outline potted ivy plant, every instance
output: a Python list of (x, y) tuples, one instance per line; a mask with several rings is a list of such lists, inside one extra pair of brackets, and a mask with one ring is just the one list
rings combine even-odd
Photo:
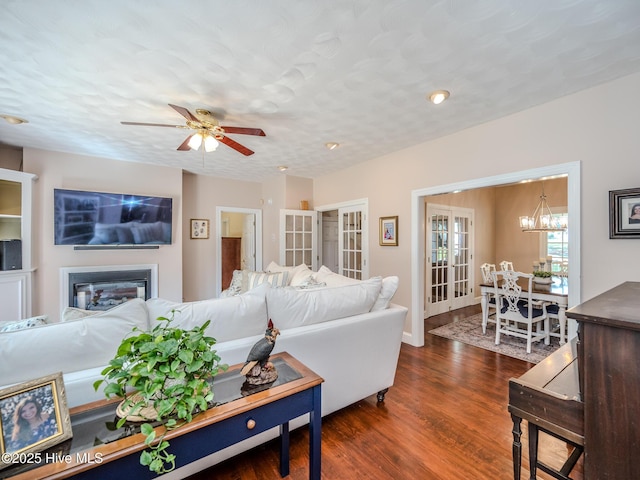
[[(176, 311), (172, 311), (169, 317), (159, 317), (155, 326), (148, 332), (135, 327), (131, 334), (123, 339), (115, 356), (101, 373), (105, 377), (95, 382), (93, 387), (97, 390), (102, 383), (106, 382), (104, 391), (108, 399), (114, 396), (124, 398), (118, 407), (119, 420), (116, 425), (119, 429), (128, 421), (143, 421), (141, 432), (146, 436), (145, 444), (149, 447), (141, 453), (140, 463), (159, 475), (175, 469), (175, 455), (168, 452), (169, 442), (164, 439), (166, 432), (191, 421), (196, 413), (207, 409), (214, 396), (211, 381), (214, 376), (229, 367), (220, 363), (220, 358), (212, 348), (216, 342), (215, 338), (204, 335), (210, 320), (189, 330), (178, 328), (172, 324)], [(164, 426), (164, 432), (157, 438), (155, 428), (158, 424)]]

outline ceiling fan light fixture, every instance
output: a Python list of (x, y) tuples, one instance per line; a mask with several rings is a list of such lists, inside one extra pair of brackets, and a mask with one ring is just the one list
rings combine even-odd
[(284, 172), (284, 171), (288, 170), (288, 167), (283, 165), (281, 165), (277, 167), (280, 172)]
[(428, 97), (428, 98), (432, 103), (436, 105), (440, 104), (446, 100), (450, 96), (450, 92), (446, 90), (437, 90), (432, 92), (431, 92)]
[(333, 150), (339, 147), (340, 145), (339, 143), (333, 142), (327, 142), (326, 144), (325, 142), (325, 147), (330, 150)]
[(211, 152), (216, 150), (219, 144), (219, 142), (211, 135), (206, 134), (204, 138), (204, 148), (206, 152)]
[(198, 150), (199, 149), (201, 145), (203, 140), (203, 136), (202, 133), (198, 132), (192, 136), (188, 143), (189, 147), (194, 150)]

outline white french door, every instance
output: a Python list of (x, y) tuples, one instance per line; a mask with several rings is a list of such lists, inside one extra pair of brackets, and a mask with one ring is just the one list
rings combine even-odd
[(356, 279), (364, 279), (368, 278), (368, 267), (365, 255), (363, 250), (367, 244), (367, 229), (366, 214), (362, 205), (339, 208), (338, 213), (339, 218), (338, 227), (339, 273), (345, 276)]
[(322, 219), (318, 229), (318, 239), (322, 246), (320, 250), (321, 256), (318, 263), (323, 265), (335, 272), (351, 278), (362, 279), (367, 279), (369, 275), (368, 257), (369, 253), (368, 220), (368, 200), (364, 198), (347, 202), (317, 207), (318, 212)]
[(425, 315), (428, 317), (473, 304), (473, 257), (472, 253), (473, 239), (473, 209), (468, 209), (428, 204), (426, 218), (425, 286)]
[(313, 270), (317, 270), (317, 212), (309, 210), (280, 210), (280, 264), (284, 266), (296, 266), (304, 263)]
[(255, 235), (256, 224), (255, 215), (251, 214), (246, 214), (243, 219), (243, 225), (241, 245), (241, 266), (243, 270), (256, 270), (255, 245), (255, 241), (256, 233)]

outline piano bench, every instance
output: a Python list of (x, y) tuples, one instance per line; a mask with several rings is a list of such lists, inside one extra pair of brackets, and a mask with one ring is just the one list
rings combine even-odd
[[(558, 429), (556, 425), (550, 425), (542, 419), (529, 416), (520, 412), (515, 408), (510, 408), (513, 425), (513, 433), (514, 437), (513, 448), (514, 474), (514, 480), (520, 480), (521, 476), (521, 446), (520, 438), (522, 433), (521, 424), (523, 418), (527, 420), (528, 424), (529, 454), (529, 463), (530, 475), (529, 480), (536, 480), (536, 470), (540, 469), (555, 478), (561, 480), (570, 480), (572, 479), (568, 476), (579, 459), (584, 450), (584, 437), (574, 432), (570, 432), (562, 428)], [(544, 463), (538, 459), (538, 439), (540, 431), (560, 440), (565, 442), (573, 448), (570, 454), (560, 470), (556, 470)], [(537, 423), (538, 420), (551, 428), (547, 429)]]
[[(521, 480), (521, 423), (523, 419), (528, 422), (529, 444), (530, 479), (535, 480), (537, 468), (558, 479), (570, 480), (568, 476), (584, 450), (584, 403), (580, 400), (579, 375), (577, 359), (577, 341), (572, 339), (542, 361), (519, 377), (510, 379), (509, 384), (509, 402), (508, 409), (513, 421), (513, 443), (512, 450), (515, 480)], [(538, 436), (540, 430), (575, 447), (560, 470), (555, 470), (538, 460)]]
[[(528, 422), (529, 440), (530, 476), (530, 480), (536, 480), (536, 469), (540, 469), (555, 478), (561, 480), (572, 480), (568, 476), (577, 462), (584, 450), (583, 442), (575, 442), (568, 439), (564, 438), (557, 434), (547, 430), (531, 422)], [(537, 459), (538, 439), (539, 430), (543, 432), (565, 442), (574, 448), (560, 470), (556, 470)]]

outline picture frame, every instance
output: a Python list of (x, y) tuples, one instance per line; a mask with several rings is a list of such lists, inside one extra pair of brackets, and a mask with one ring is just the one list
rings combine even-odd
[(640, 238), (640, 188), (625, 189), (609, 191), (609, 203), (610, 217), (609, 221), (610, 227), (609, 239), (636, 239)]
[(12, 465), (28, 463), (39, 463), (41, 459), (39, 453), (72, 437), (71, 423), (64, 386), (62, 372), (52, 374), (0, 390), (0, 470)]
[(209, 237), (210, 224), (209, 219), (190, 219), (190, 239), (208, 239)]
[(382, 246), (398, 246), (398, 216), (389, 216), (387, 217), (380, 217), (379, 234), (379, 244)]

